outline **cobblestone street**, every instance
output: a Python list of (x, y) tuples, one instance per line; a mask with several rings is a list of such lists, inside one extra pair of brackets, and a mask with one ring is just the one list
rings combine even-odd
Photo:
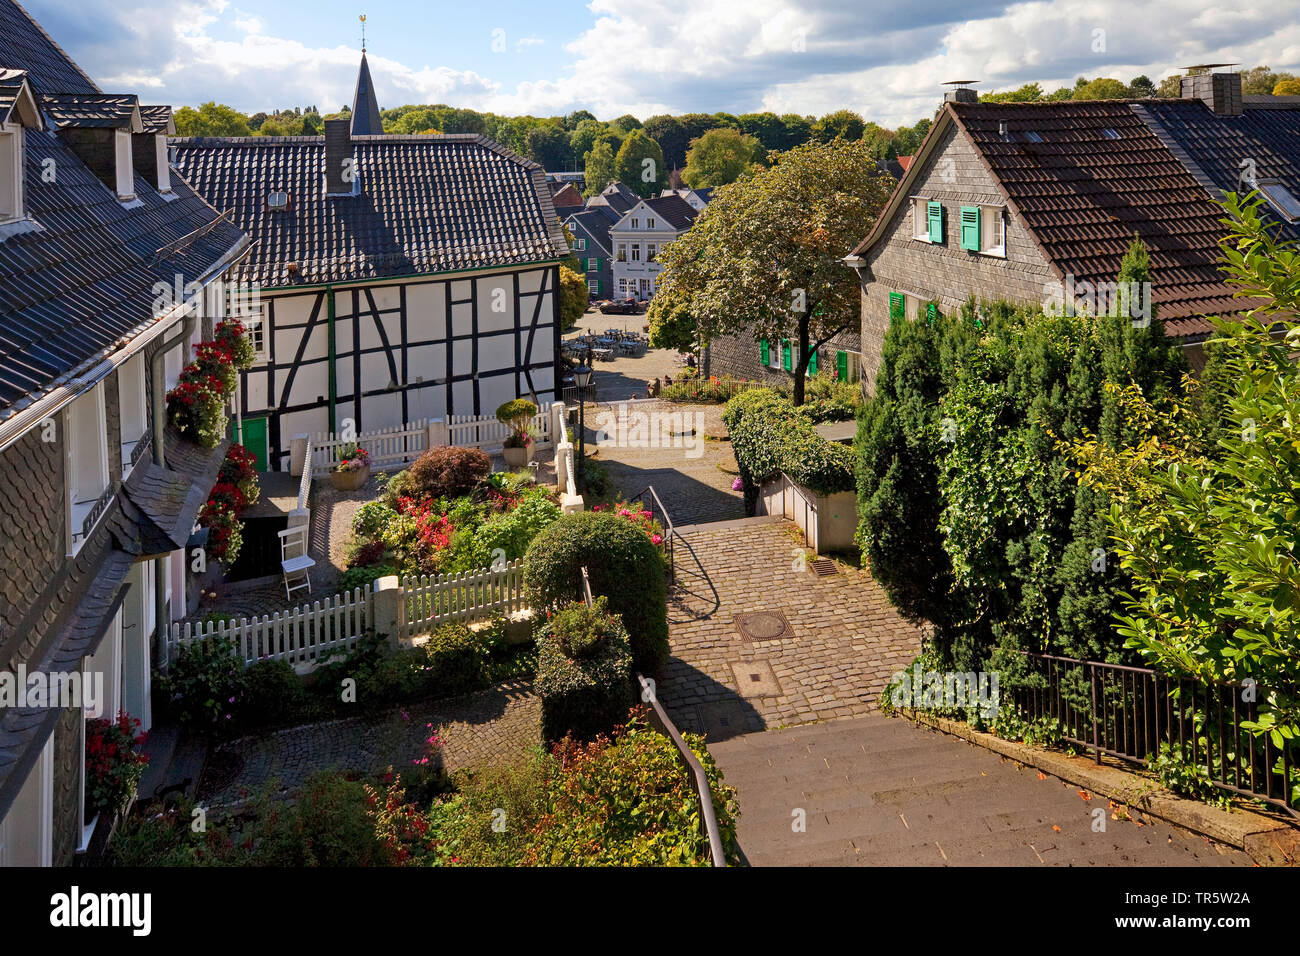
[[(877, 710), (877, 700), (892, 673), (905, 667), (920, 648), (921, 632), (898, 616), (881, 589), (867, 573), (843, 567), (829, 578), (815, 575), (791, 523), (770, 517), (703, 525), (690, 530), (676, 545), (677, 586), (671, 594), (669, 610), (672, 656), (664, 672), (660, 697), (681, 728), (706, 733), (710, 742), (746, 732), (863, 715)], [(770, 611), (780, 617), (762, 619), (755, 638), (782, 628), (770, 639), (747, 640), (737, 626), (737, 616)]]

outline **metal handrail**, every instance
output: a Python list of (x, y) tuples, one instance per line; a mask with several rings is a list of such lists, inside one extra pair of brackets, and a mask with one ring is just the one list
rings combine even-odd
[(673, 742), (681, 759), (692, 776), (701, 807), (701, 826), (708, 838), (712, 865), (717, 868), (727, 868), (726, 856), (707, 776), (701, 764), (658, 701), (654, 683), (637, 672), (636, 677), (641, 689), (641, 700), (649, 705), (655, 726)]
[(633, 497), (643, 505), (645, 504), (644, 498), (647, 493), (652, 497), (654, 505), (662, 516), (662, 521), (665, 531), (664, 539), (668, 546), (669, 566), (668, 583), (675, 582), (675, 551), (673, 541), (674, 537), (680, 536), (677, 531), (666, 508), (651, 484)]
[[(652, 723), (673, 742), (683, 763), (692, 776), (693, 781), (701, 807), (701, 826), (709, 841), (711, 862), (714, 867), (727, 867), (726, 857), (707, 776), (701, 764), (688, 745), (657, 699), (654, 682), (637, 672), (635, 676), (641, 690), (641, 700), (650, 706)], [(594, 604), (587, 567), (581, 566), (580, 571), (584, 600), (589, 608)]]

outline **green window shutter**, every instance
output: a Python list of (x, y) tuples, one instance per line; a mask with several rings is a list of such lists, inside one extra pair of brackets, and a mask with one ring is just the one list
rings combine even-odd
[(836, 352), (835, 362), (837, 377), (838, 381), (847, 381), (848, 375), (848, 355), (846, 351), (841, 350)]
[(936, 243), (944, 243), (944, 219), (942, 202), (927, 202), (927, 216), (929, 236), (930, 241)]
[(815, 349), (810, 352), (807, 370), (808, 374), (816, 374), (818, 370), (817, 353)]
[(961, 248), (965, 250), (980, 251), (981, 221), (981, 208), (964, 206), (961, 209)]
[(765, 338), (759, 341), (760, 351), (760, 357), (761, 365), (765, 367), (770, 366), (770, 354), (769, 343)]
[(782, 368), (786, 371), (792, 371), (792, 353), (790, 344), (788, 339), (781, 339), (782, 357)]
[(891, 319), (900, 319), (905, 317), (905, 299), (903, 294), (891, 292), (889, 298), (889, 315)]
[(932, 324), (937, 317), (937, 304), (933, 302), (928, 302), (926, 308), (927, 323)]

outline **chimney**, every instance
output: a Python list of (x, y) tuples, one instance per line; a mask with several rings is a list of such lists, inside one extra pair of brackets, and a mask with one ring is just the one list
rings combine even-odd
[[(1240, 116), (1243, 110), (1241, 74), (1237, 72), (1215, 73), (1211, 71), (1182, 76), (1181, 81), (1181, 99), (1198, 99), (1206, 103), (1215, 114), (1223, 116)], [(1209, 66), (1232, 65), (1236, 64), (1215, 64)], [(1191, 67), (1187, 69), (1197, 69), (1201, 67)]]
[(351, 145), (350, 119), (325, 119), (324, 124), (325, 153), (326, 167), (325, 174), (326, 180), (325, 189), (326, 195), (352, 195), (354, 190), (356, 171)]
[(968, 87), (959, 87), (945, 92), (944, 101), (950, 103), (978, 103), (978, 92)]

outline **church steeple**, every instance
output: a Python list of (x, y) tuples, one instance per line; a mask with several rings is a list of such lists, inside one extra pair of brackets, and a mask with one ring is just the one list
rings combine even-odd
[(359, 73), (355, 90), (351, 116), (351, 136), (383, 134), (382, 121), (366, 56), (364, 35), (365, 15), (361, 19), (363, 32), (362, 47), (362, 55)]

